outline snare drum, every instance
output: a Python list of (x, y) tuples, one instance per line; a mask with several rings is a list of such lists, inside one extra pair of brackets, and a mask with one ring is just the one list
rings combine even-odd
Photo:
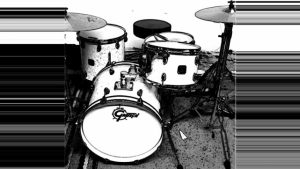
[(109, 24), (104, 27), (96, 30), (86, 31), (81, 31), (77, 33), (78, 38), (76, 39), (80, 42), (81, 50), (81, 55), (82, 69), (87, 75), (86, 79), (92, 81), (99, 71), (114, 61), (124, 61), (125, 42), (127, 41), (127, 34), (124, 28), (117, 25)]
[(145, 44), (145, 51), (146, 53), (140, 61), (141, 66), (143, 69), (146, 80), (150, 83), (155, 85), (164, 86), (170, 86), (170, 87), (191, 85), (195, 84), (195, 75), (197, 71), (199, 63), (199, 54), (201, 47), (196, 45), (181, 43), (177, 42), (163, 41), (150, 41)]
[(89, 149), (97, 155), (105, 159), (116, 162), (131, 162), (143, 159), (155, 152), (160, 145), (163, 137), (162, 132), (161, 117), (159, 113), (160, 107), (156, 88), (144, 82), (143, 78), (138, 75), (140, 70), (137, 64), (126, 62), (119, 62), (114, 65), (109, 66), (103, 69), (96, 77), (94, 81), (95, 88), (90, 100), (89, 107), (86, 111), (81, 121), (81, 135), (84, 142)]
[[(168, 41), (172, 41), (184, 43), (195, 44), (195, 42), (194, 37), (190, 34), (183, 32), (172, 31), (170, 32), (163, 32), (158, 34), (168, 39)], [(146, 43), (150, 41), (166, 41), (162, 39), (159, 36), (155, 35), (151, 35), (146, 38), (144, 43)]]

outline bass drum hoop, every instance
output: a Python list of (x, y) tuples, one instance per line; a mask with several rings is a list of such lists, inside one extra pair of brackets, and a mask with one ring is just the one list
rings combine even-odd
[(102, 45), (115, 43), (119, 42), (123, 40), (126, 41), (125, 39), (127, 39), (127, 34), (126, 30), (122, 27), (118, 25), (112, 24), (108, 24), (106, 25), (113, 26), (117, 27), (123, 30), (124, 34), (118, 37), (105, 40), (88, 38), (83, 38), (85, 37), (80, 36), (80, 32), (81, 31), (77, 32), (78, 40), (80, 42), (85, 42), (91, 44), (97, 45), (100, 44)]

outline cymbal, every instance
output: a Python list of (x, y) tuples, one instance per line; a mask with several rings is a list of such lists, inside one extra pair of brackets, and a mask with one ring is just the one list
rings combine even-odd
[(107, 24), (105, 20), (101, 18), (91, 15), (78, 13), (68, 12), (66, 16), (67, 23), (67, 27), (66, 31), (75, 31), (73, 32), (82, 31), (93, 30), (98, 29), (103, 27)]
[(210, 21), (218, 23), (235, 23), (236, 21), (236, 13), (233, 11), (231, 12), (228, 6), (217, 6), (213, 7), (207, 8), (197, 11), (195, 14), (196, 17), (203, 20)]
[(202, 9), (195, 13), (195, 16), (200, 19), (217, 23), (231, 23), (235, 25), (300, 25), (300, 6), (296, 9), (291, 10), (289, 6), (276, 6), (276, 9), (270, 11), (271, 7), (267, 10), (257, 10), (258, 7), (262, 8), (262, 6), (245, 6), (241, 5), (236, 7), (235, 11), (229, 9), (229, 6), (218, 6)]
[(103, 27), (106, 25), (106, 21), (104, 19), (94, 16), (86, 14), (74, 13), (70, 12), (60, 17), (23, 17), (0, 17), (0, 31), (9, 32), (67, 32), (72, 32), (92, 30), (98, 29)]

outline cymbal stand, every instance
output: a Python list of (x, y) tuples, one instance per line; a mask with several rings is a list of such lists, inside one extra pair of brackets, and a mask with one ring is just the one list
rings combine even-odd
[(215, 86), (214, 88), (216, 89), (214, 95), (216, 99), (215, 101), (214, 108), (210, 121), (209, 126), (207, 127), (211, 127), (213, 125), (212, 123), (215, 118), (216, 112), (218, 105), (218, 98), (220, 98), (220, 96), (221, 82), (222, 82), (226, 65), (227, 58), (229, 51), (230, 42), (232, 34), (232, 30), (233, 24), (231, 23), (225, 23), (225, 28), (224, 33), (220, 36), (222, 39), (220, 52), (219, 57), (217, 63), (216, 72), (216, 76), (214, 82), (215, 82)]
[[(210, 121), (207, 127), (206, 128), (210, 130), (214, 129), (215, 128), (214, 123), (216, 120), (216, 114), (220, 123), (221, 131), (221, 135), (222, 145), (224, 153), (225, 159), (224, 165), (226, 169), (228, 169), (231, 167), (230, 160), (230, 151), (228, 143), (227, 135), (225, 129), (223, 125), (223, 121), (219, 120), (221, 115), (223, 119), (225, 114), (227, 113), (230, 118), (234, 118), (234, 112), (226, 102), (225, 103), (226, 100), (224, 96), (220, 96), (221, 87), (221, 83), (223, 79), (226, 66), (226, 63), (229, 52), (230, 41), (232, 36), (232, 30), (233, 24), (231, 23), (225, 23), (225, 28), (224, 32), (220, 37), (222, 38), (221, 47), (216, 69), (216, 79), (214, 80), (215, 84), (214, 88), (216, 89), (214, 92), (215, 100), (213, 112), (211, 116)], [(212, 137), (214, 137), (214, 133), (212, 131)]]

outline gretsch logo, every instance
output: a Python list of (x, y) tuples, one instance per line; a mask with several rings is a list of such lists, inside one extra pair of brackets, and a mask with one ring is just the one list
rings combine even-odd
[(113, 114), (113, 119), (116, 119), (117, 122), (121, 120), (127, 120), (128, 117), (133, 118), (135, 117), (136, 119), (139, 115), (139, 113), (129, 113), (123, 108), (119, 107), (113, 111), (112, 116)]

